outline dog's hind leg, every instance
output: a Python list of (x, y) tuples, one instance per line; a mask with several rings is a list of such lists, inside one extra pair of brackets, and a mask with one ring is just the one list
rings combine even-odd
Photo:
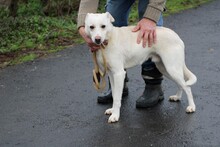
[[(196, 107), (194, 102), (193, 97), (190, 86), (191, 85), (187, 83), (184, 78), (186, 70), (187, 69), (184, 69), (185, 64), (184, 49), (184, 45), (178, 44), (174, 45), (172, 45), (172, 46), (162, 50), (163, 52), (160, 53), (160, 57), (164, 65), (165, 70), (166, 68), (166, 73), (168, 74), (168, 78), (171, 78), (179, 87), (177, 94), (175, 96), (174, 95), (175, 99), (180, 99), (180, 97), (182, 94), (182, 89), (184, 90), (187, 96), (188, 100), (188, 107), (186, 108), (186, 112), (189, 113), (191, 113), (195, 111)], [(192, 80), (191, 84), (192, 83), (197, 80), (194, 78), (196, 80)], [(172, 97), (171, 95), (171, 99), (173, 99), (173, 95)]]
[[(161, 73), (168, 78), (172, 80), (174, 79), (170, 76), (166, 70), (166, 69), (162, 61), (158, 61), (160, 62), (155, 62), (156, 66)], [(182, 94), (182, 89), (178, 84), (178, 90), (176, 94), (177, 95), (173, 95), (169, 97), (169, 100), (172, 101), (176, 101), (174, 102), (181, 100)]]
[(177, 91), (177, 95), (174, 95), (177, 97), (182, 95), (182, 90), (180, 89), (183, 89), (186, 93), (188, 100), (188, 107), (186, 108), (186, 112), (189, 113), (191, 113), (195, 111), (196, 107), (194, 103), (193, 96), (191, 91), (191, 87), (187, 85), (184, 79), (183, 73), (183, 69), (178, 67), (177, 68), (171, 67), (167, 67), (166, 69), (173, 81), (177, 83), (176, 84), (180, 87), (178, 93)]
[(116, 72), (112, 73), (114, 72), (111, 72), (112, 75), (108, 78), (110, 78), (110, 82), (112, 80), (111, 84), (112, 82), (115, 84), (111, 85), (112, 87), (113, 104), (112, 108), (106, 110), (105, 113), (106, 114), (107, 114), (111, 115), (108, 120), (109, 123), (117, 122), (118, 121), (120, 116), (121, 100), (124, 83), (124, 80), (126, 72), (125, 72), (123, 68), (121, 71)]
[(171, 95), (169, 98), (170, 101), (175, 101), (173, 102), (180, 101), (181, 100), (182, 94), (182, 89), (178, 84), (178, 89), (176, 94), (175, 95)]
[(186, 112), (189, 113), (195, 112), (196, 108), (193, 98), (192, 92), (191, 91), (191, 87), (187, 86), (186, 87), (184, 90), (186, 92), (188, 100), (189, 105), (188, 106), (186, 109)]

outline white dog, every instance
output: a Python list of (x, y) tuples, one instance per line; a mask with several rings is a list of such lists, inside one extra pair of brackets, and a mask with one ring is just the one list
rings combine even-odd
[[(156, 66), (163, 75), (172, 80), (178, 85), (178, 90), (176, 94), (168, 98), (172, 101), (177, 101), (181, 99), (183, 89), (185, 91), (188, 99), (188, 106), (186, 109), (186, 113), (191, 113), (195, 111), (196, 107), (194, 103), (193, 97), (190, 86), (194, 84), (197, 80), (196, 76), (186, 67), (185, 62), (184, 43), (177, 34), (173, 31), (167, 28), (161, 27), (156, 27), (157, 38), (157, 42), (150, 47), (143, 48), (141, 44), (136, 43), (138, 32), (134, 33), (132, 30), (133, 26), (125, 27), (115, 27), (111, 24), (114, 22), (114, 18), (108, 13), (96, 14), (88, 13), (85, 20), (85, 30), (87, 35), (91, 38), (93, 42), (100, 45), (107, 40), (108, 44), (104, 51), (106, 58), (108, 69), (108, 74), (110, 81), (112, 89), (113, 100), (113, 104), (112, 108), (106, 110), (104, 113), (110, 115), (108, 122), (111, 123), (119, 121), (120, 114), (121, 100), (125, 74), (126, 73), (124, 69), (132, 67), (136, 65), (141, 64), (148, 59), (151, 58), (153, 62), (155, 62)], [(97, 58), (99, 66), (103, 67), (103, 62), (100, 49), (97, 53)]]

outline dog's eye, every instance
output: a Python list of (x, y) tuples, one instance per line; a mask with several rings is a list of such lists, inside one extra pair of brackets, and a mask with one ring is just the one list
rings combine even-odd
[(102, 25), (101, 28), (103, 29), (107, 26), (104, 25)]
[(90, 26), (90, 28), (92, 31), (95, 27), (94, 26)]

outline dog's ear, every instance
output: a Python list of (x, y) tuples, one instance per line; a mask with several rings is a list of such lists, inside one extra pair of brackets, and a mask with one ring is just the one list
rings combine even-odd
[(115, 20), (112, 15), (108, 12), (106, 12), (107, 17), (110, 19), (110, 22), (114, 22)]

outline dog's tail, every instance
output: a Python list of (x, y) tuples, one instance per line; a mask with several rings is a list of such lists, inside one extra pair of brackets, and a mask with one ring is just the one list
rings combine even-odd
[(197, 79), (197, 78), (186, 66), (185, 64), (184, 66), (184, 70), (183, 68), (184, 72), (184, 76), (186, 81), (186, 85), (190, 86), (196, 83)]

